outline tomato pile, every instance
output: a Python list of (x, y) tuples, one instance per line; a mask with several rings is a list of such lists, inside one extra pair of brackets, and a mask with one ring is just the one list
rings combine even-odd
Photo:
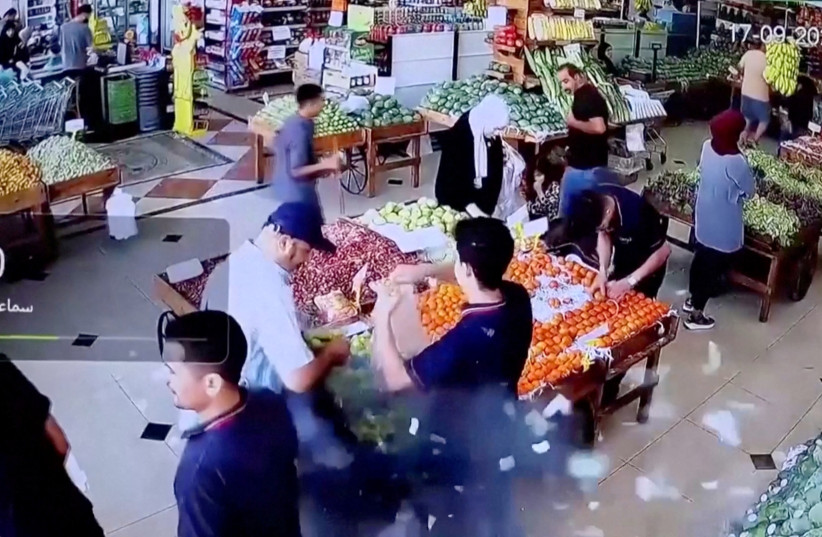
[[(598, 290), (580, 307), (555, 316), (546, 322), (534, 321), (531, 348), (518, 385), (519, 395), (526, 395), (546, 385), (556, 385), (571, 375), (587, 370), (591, 360), (586, 352), (574, 345), (579, 339), (607, 324), (608, 333), (586, 342), (589, 347), (608, 349), (625, 341), (642, 330), (654, 324), (669, 312), (669, 306), (631, 290), (618, 300), (608, 299)], [(541, 285), (538, 276), (548, 277), (549, 281), (541, 283), (552, 289), (562, 289), (560, 281), (590, 287), (597, 274), (583, 266), (560, 257), (552, 257), (539, 248), (519, 258), (514, 258), (506, 273), (506, 279), (523, 285), (532, 295)], [(422, 324), (428, 336), (433, 340), (439, 339), (459, 321), (466, 299), (458, 286), (451, 284), (440, 284), (421, 295), (419, 301)], [(558, 308), (561, 298), (550, 298), (552, 308)]]

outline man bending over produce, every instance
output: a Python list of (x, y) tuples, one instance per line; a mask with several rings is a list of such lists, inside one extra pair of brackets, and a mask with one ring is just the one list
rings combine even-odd
[(560, 217), (568, 213), (572, 199), (581, 192), (602, 183), (616, 183), (616, 177), (608, 171), (608, 155), (607, 130), (609, 115), (607, 103), (594, 85), (589, 82), (584, 72), (574, 65), (566, 64), (561, 66), (558, 75), (565, 92), (573, 95), (573, 102), (571, 111), (566, 119), (568, 134), (567, 166), (560, 189)]
[(421, 417), (419, 438), (426, 439), (420, 449), (420, 465), (431, 478), (423, 488), (421, 502), (437, 520), (432, 529), (433, 535), (509, 535), (511, 526), (509, 474), (500, 471), (500, 467), (512, 454), (513, 422), (504, 412), (505, 403), (516, 398), (516, 386), (527, 357), (533, 331), (530, 298), (522, 286), (502, 279), (512, 258), (514, 243), (509, 231), (501, 221), (489, 218), (476, 218), (458, 222), (455, 232), (458, 261), (451, 267), (424, 265), (398, 267), (390, 278), (394, 284), (411, 284), (432, 276), (457, 282), (468, 301), (461, 318), (454, 328), (413, 358), (405, 361), (399, 353), (390, 319), (398, 299), (390, 284), (379, 291), (373, 316), (375, 325), (373, 354), (389, 390), (398, 391), (414, 387), (428, 394), (430, 409), (427, 417)]
[(314, 120), (321, 112), (324, 106), (324, 97), (322, 87), (312, 84), (304, 84), (296, 89), (296, 98), (298, 105), (298, 112), (284, 122), (274, 140), (275, 163), (272, 185), (276, 199), (282, 202), (297, 202), (306, 203), (321, 207), (316, 187), (316, 179), (322, 175), (339, 171), (340, 167), (340, 160), (337, 154), (317, 160), (313, 150), (314, 128)]
[(332, 369), (347, 362), (350, 347), (344, 338), (334, 339), (315, 353), (310, 350), (303, 337), (290, 283), (290, 274), (306, 261), (312, 248), (334, 252), (334, 245), (322, 235), (322, 216), (317, 206), (301, 203), (285, 203), (270, 215), (256, 239), (247, 241), (213, 272), (207, 282), (202, 309), (217, 309), (227, 312), (238, 321), (248, 339), (248, 352), (242, 373), (243, 383), (251, 388), (264, 388), (277, 392), (286, 390), (301, 442), (309, 446), (313, 443), (322, 444), (312, 412), (315, 401), (322, 393), (322, 385)]

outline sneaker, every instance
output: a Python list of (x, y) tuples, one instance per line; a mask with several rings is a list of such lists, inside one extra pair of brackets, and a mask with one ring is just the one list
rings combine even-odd
[(682, 307), (682, 311), (689, 314), (693, 312), (694, 308), (691, 301), (691, 298), (688, 298), (685, 302)]
[(715, 325), (715, 320), (701, 313), (691, 313), (684, 322), (685, 328), (689, 330), (711, 330)]

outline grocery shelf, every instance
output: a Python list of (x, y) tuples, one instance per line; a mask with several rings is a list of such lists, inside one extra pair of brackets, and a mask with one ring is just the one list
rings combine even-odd
[(299, 11), (307, 10), (307, 6), (303, 5), (296, 5), (294, 6), (269, 7), (267, 7), (262, 9), (262, 13), (282, 12)]
[(283, 68), (279, 69), (273, 69), (265, 70), (258, 72), (258, 75), (261, 76), (276, 74), (287, 73), (292, 72), (292, 68)]

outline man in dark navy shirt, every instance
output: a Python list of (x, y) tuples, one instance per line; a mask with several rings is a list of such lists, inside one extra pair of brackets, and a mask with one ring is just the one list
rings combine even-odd
[(431, 276), (457, 281), (468, 300), (457, 326), (416, 356), (405, 362), (399, 354), (389, 318), (396, 301), (388, 290), (381, 290), (374, 312), (374, 354), (389, 389), (395, 391), (415, 387), (428, 395), (431, 410), (421, 420), (421, 437), (432, 442), (421, 447), (421, 465), (437, 492), (428, 498), (429, 514), (438, 513), (435, 535), (482, 535), (491, 527), (494, 535), (507, 535), (510, 528), (510, 485), (506, 473), (513, 450), (514, 422), (503, 409), (516, 398), (516, 385), (526, 361), (532, 334), (532, 316), (529, 296), (523, 286), (502, 280), (512, 258), (514, 245), (510, 232), (501, 221), (489, 218), (477, 218), (459, 222), (455, 231), (458, 261), (450, 268), (427, 265), (399, 267), (391, 277), (396, 283), (412, 283)]
[(184, 434), (188, 441), (180, 461), (174, 485), (179, 514), (178, 537), (265, 536), (300, 537), (296, 465), (297, 445), (296, 433), (287, 408), (280, 395), (268, 390), (248, 391), (238, 386), (247, 348), (246, 339), (238, 323), (226, 313), (217, 311), (201, 311), (170, 320), (165, 326), (161, 316), (159, 333), (163, 358), (171, 372), (168, 383), (177, 407), (197, 411), (200, 425)]

